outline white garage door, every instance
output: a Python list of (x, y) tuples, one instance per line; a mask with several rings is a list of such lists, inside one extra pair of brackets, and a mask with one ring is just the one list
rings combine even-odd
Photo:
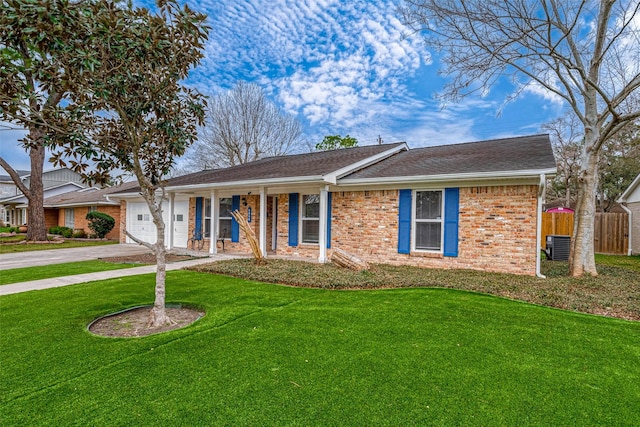
[(173, 247), (185, 248), (187, 247), (188, 239), (188, 201), (180, 201), (176, 200), (174, 203), (174, 211), (173, 236), (174, 240)]
[[(157, 238), (156, 233), (156, 228), (154, 224), (148, 208), (146, 202), (127, 202), (127, 231), (139, 239), (152, 244), (156, 242)], [(128, 236), (127, 238), (127, 243), (134, 243)]]

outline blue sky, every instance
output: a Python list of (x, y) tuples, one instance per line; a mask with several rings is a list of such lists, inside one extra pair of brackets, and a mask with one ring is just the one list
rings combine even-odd
[[(304, 126), (305, 138), (313, 145), (327, 135), (348, 134), (358, 139), (360, 145), (376, 144), (379, 135), (385, 143), (405, 141), (412, 147), (446, 144), (539, 133), (541, 124), (560, 115), (564, 107), (557, 99), (532, 85), (520, 98), (505, 105), (504, 100), (513, 89), (506, 80), (484, 95), (466, 98), (461, 103), (442, 106), (434, 96), (446, 82), (438, 73), (438, 53), (424, 46), (421, 39), (404, 28), (397, 12), (397, 0), (205, 0), (189, 3), (194, 9), (207, 13), (212, 29), (203, 62), (190, 76), (187, 83), (209, 96), (230, 89), (239, 79), (257, 83), (281, 109), (297, 116)], [(28, 157), (16, 142), (21, 132), (1, 130), (0, 154), (16, 168), (28, 168)]]

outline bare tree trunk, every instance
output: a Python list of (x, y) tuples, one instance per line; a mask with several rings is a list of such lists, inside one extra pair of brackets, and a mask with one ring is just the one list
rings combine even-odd
[(31, 130), (31, 140), (39, 142), (29, 149), (31, 171), (31, 175), (29, 191), (25, 195), (28, 200), (28, 206), (27, 210), (28, 216), (27, 220), (28, 224), (27, 236), (27, 240), (32, 241), (47, 241), (47, 232), (44, 215), (44, 209), (43, 204), (44, 192), (42, 179), (45, 153), (45, 148), (41, 142), (44, 136), (44, 132), (39, 129)]
[(578, 196), (574, 224), (573, 237), (571, 243), (571, 253), (569, 261), (570, 274), (575, 277), (579, 277), (588, 274), (595, 276), (597, 275), (597, 271), (595, 263), (594, 244), (595, 212), (596, 208), (595, 195), (597, 184), (597, 178), (598, 166), (597, 157), (585, 149), (583, 157), (583, 167), (578, 180)]
[(156, 271), (155, 296), (154, 305), (150, 313), (148, 324), (149, 327), (158, 327), (174, 323), (166, 314), (165, 306), (166, 294), (166, 250), (164, 238), (165, 230), (165, 225), (162, 217), (161, 200), (156, 202), (154, 192), (151, 192), (151, 197), (155, 198), (151, 201), (147, 200), (157, 232), (157, 239), (155, 245), (152, 245), (152, 249), (156, 257)]
[(174, 323), (166, 314), (165, 306), (166, 298), (166, 250), (164, 246), (164, 241), (157, 243), (154, 251), (156, 256), (156, 261), (157, 265), (156, 276), (155, 295), (154, 306), (151, 311), (148, 323), (148, 327), (157, 327)]

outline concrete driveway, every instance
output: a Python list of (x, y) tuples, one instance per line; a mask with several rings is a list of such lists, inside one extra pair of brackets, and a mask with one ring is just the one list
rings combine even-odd
[(114, 244), (108, 245), (61, 249), (34, 251), (4, 254), (0, 254), (0, 271), (8, 269), (37, 266), (47, 265), (89, 260), (108, 257), (133, 255), (151, 252), (148, 248), (135, 244)]

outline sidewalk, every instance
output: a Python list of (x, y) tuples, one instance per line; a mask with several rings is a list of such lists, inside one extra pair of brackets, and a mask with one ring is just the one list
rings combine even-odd
[[(45, 289), (95, 281), (136, 275), (152, 273), (156, 271), (156, 265), (147, 265), (145, 266), (100, 272), (90, 273), (46, 279), (17, 283), (4, 285), (0, 286), (0, 296), (35, 290)], [(213, 262), (219, 260), (236, 258), (231, 255), (218, 254), (206, 257), (166, 264), (166, 271), (178, 270), (184, 267)], [(56, 257), (57, 262), (46, 263), (48, 264), (64, 262), (60, 261), (60, 257)], [(0, 262), (1, 267), (0, 270), (5, 268), (3, 263)]]

